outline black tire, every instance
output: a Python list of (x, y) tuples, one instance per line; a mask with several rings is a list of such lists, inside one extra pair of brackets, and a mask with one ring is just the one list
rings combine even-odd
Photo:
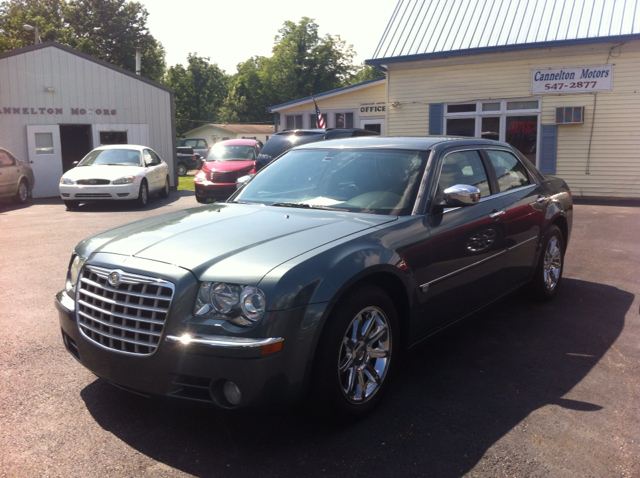
[(28, 181), (26, 179), (22, 179), (18, 185), (18, 189), (14, 198), (14, 202), (17, 204), (24, 204), (27, 202), (29, 195)]
[(159, 194), (159, 197), (165, 199), (169, 197), (170, 191), (170, 183), (168, 175), (166, 178), (165, 185)]
[(546, 301), (555, 297), (559, 288), (561, 283), (564, 260), (565, 247), (565, 243), (563, 235), (559, 228), (554, 225), (549, 228), (545, 235), (538, 264), (532, 281), (530, 287), (531, 294), (534, 299), (541, 301)]
[(177, 167), (177, 172), (179, 176), (186, 176), (188, 171), (188, 169), (185, 163), (179, 163)]
[(346, 294), (336, 306), (326, 324), (321, 336), (316, 354), (310, 388), (314, 409), (320, 409), (329, 413), (328, 417), (352, 420), (361, 418), (372, 412), (383, 398), (399, 357), (399, 332), (397, 314), (393, 303), (385, 291), (378, 287), (370, 285), (361, 285)]
[(73, 210), (77, 208), (79, 206), (80, 202), (81, 201), (71, 200), (64, 200), (63, 202), (68, 210)]
[(147, 205), (149, 197), (148, 188), (146, 180), (143, 180), (141, 184), (138, 197), (135, 201), (136, 205), (141, 208), (143, 208)]
[(205, 204), (209, 201), (205, 198), (201, 198), (203, 197), (196, 196), (196, 199), (198, 203), (202, 203)]

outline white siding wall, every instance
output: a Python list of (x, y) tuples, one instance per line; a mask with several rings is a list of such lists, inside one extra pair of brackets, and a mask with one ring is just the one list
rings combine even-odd
[[(461, 102), (479, 99), (530, 97), (531, 69), (538, 68), (602, 65), (608, 62), (614, 64), (613, 91), (598, 93), (595, 125), (594, 122), (594, 94), (542, 95), (541, 124), (555, 124), (555, 107), (564, 106), (585, 106), (585, 123), (580, 125), (559, 125), (557, 175), (565, 179), (576, 196), (619, 197), (640, 198), (640, 50), (640, 42), (632, 42), (614, 50), (608, 55), (611, 45), (603, 46), (598, 54), (585, 54), (547, 57), (481, 63), (477, 57), (474, 64), (440, 66), (431, 68), (396, 70), (388, 72), (388, 102), (400, 102), (402, 108), (390, 108), (388, 112), (388, 135), (413, 136), (429, 135), (429, 103)], [(590, 174), (586, 174), (590, 139), (591, 137)]]
[[(171, 96), (169, 92), (150, 84), (56, 47), (52, 46), (0, 59), (0, 145), (5, 146), (21, 158), (27, 159), (26, 125), (78, 124), (92, 124), (94, 132), (100, 129), (117, 129), (123, 125), (139, 130), (134, 136), (155, 150), (173, 167), (174, 147), (172, 135)], [(20, 108), (20, 114), (4, 114), (4, 108)], [(38, 108), (58, 110), (62, 109), (62, 114), (50, 114)], [(115, 110), (115, 115), (97, 114), (97, 110)], [(85, 109), (86, 114), (72, 114), (72, 108)], [(44, 92), (45, 87), (55, 88), (55, 92)], [(30, 114), (23, 114), (22, 108), (27, 108)], [(94, 133), (94, 146), (99, 146)]]

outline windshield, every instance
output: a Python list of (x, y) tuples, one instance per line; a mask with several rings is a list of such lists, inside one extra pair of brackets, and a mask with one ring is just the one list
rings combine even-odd
[(253, 145), (225, 145), (218, 143), (212, 147), (206, 160), (209, 161), (242, 161), (255, 160), (255, 150)]
[(106, 165), (113, 165), (134, 166), (139, 167), (142, 165), (139, 151), (128, 149), (108, 149), (104, 150), (94, 150), (87, 154), (80, 162), (77, 166)]
[(397, 215), (411, 214), (428, 155), (427, 151), (383, 150), (357, 149), (350, 150), (338, 149), (291, 150), (261, 172), (234, 197), (232, 202), (258, 203), (272, 206), (329, 209), (376, 214)]

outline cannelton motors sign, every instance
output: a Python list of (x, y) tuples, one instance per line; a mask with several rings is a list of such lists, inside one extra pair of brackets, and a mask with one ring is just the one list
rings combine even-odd
[[(19, 115), (60, 115), (64, 114), (64, 108), (34, 107), (8, 107), (0, 107), (0, 114)], [(89, 115), (93, 114), (103, 116), (114, 116), (118, 113), (116, 109), (102, 108), (88, 108), (90, 109), (82, 108), (70, 108), (66, 111), (71, 113), (71, 115)]]
[(537, 69), (532, 70), (531, 83), (531, 90), (532, 94), (543, 94), (576, 93), (602, 91), (612, 91), (613, 69), (613, 64), (581, 67)]

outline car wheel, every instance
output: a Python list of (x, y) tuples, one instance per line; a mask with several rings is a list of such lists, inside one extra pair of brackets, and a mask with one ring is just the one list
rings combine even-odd
[(64, 200), (63, 202), (68, 210), (73, 210), (77, 208), (79, 206), (80, 202), (81, 201), (69, 200)]
[(29, 193), (28, 184), (27, 180), (23, 179), (18, 186), (18, 189), (15, 196), (14, 201), (19, 204), (24, 204), (27, 202)]
[(375, 286), (368, 285), (358, 287), (349, 293), (339, 302), (329, 318), (321, 337), (315, 359), (314, 374), (311, 378), (312, 399), (318, 407), (328, 411), (331, 416), (343, 419), (357, 419), (363, 417), (373, 411), (382, 399), (388, 386), (391, 374), (397, 360), (399, 339), (397, 315), (393, 303), (385, 291)]
[(146, 181), (143, 180), (141, 184), (138, 197), (136, 201), (137, 206), (141, 208), (145, 207), (147, 205), (148, 201), (148, 187)]
[(183, 176), (187, 175), (188, 168), (187, 168), (186, 164), (182, 163), (179, 163), (177, 169), (177, 171), (179, 176)]
[(160, 190), (159, 196), (164, 199), (168, 198), (170, 193), (170, 186), (169, 177), (167, 176), (166, 178), (165, 185), (161, 191)]
[(544, 301), (552, 299), (557, 293), (562, 277), (564, 254), (564, 240), (561, 230), (556, 226), (551, 226), (545, 235), (540, 259), (531, 286), (532, 294), (535, 299)]

